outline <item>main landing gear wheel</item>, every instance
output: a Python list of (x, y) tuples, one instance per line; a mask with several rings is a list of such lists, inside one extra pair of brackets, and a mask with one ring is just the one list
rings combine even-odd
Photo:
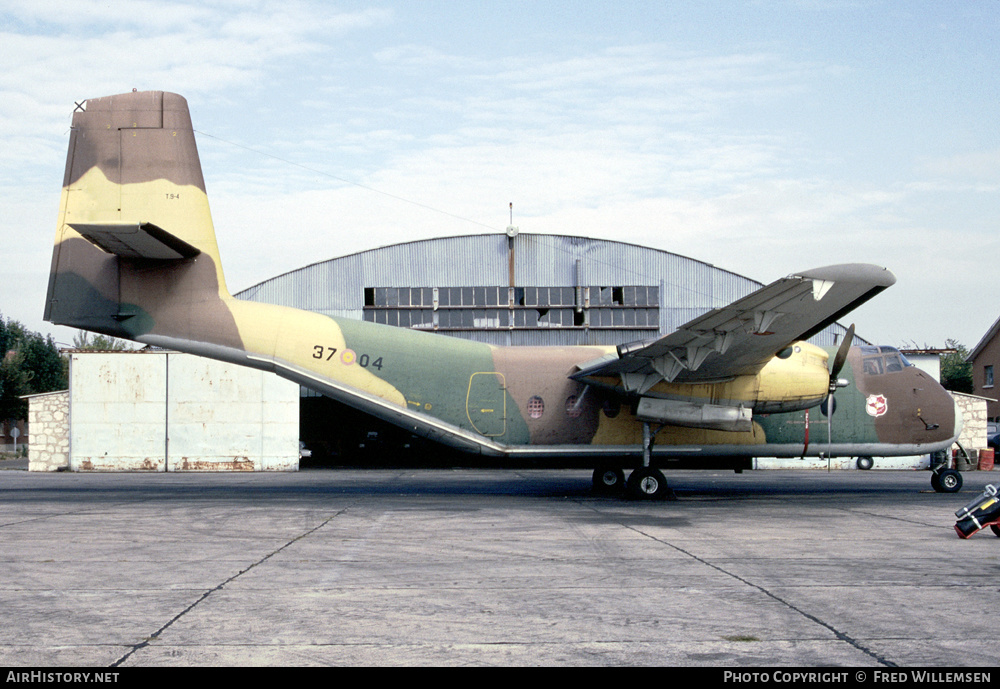
[(931, 480), (931, 485), (936, 492), (947, 493), (955, 493), (960, 491), (963, 484), (963, 480), (961, 475), (958, 471), (951, 469), (946, 469), (939, 472), (932, 473)]
[(612, 467), (599, 467), (594, 471), (593, 478), (593, 487), (594, 491), (600, 494), (611, 494), (621, 492), (625, 486), (625, 478), (623, 469)]
[(627, 487), (629, 496), (635, 499), (653, 500), (667, 497), (670, 493), (665, 477), (658, 469), (647, 467), (641, 467), (634, 470), (628, 478)]

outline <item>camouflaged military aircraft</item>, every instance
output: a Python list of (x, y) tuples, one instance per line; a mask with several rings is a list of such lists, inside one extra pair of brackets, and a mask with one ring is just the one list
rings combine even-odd
[(804, 341), (895, 282), (891, 272), (872, 265), (838, 265), (806, 271), (777, 281), (729, 305), (701, 315), (665, 337), (617, 346), (500, 347), (428, 333), (236, 299), (227, 291), (186, 99), (164, 92), (135, 92), (84, 101), (74, 113), (45, 312), (51, 322), (271, 371), (423, 437), (469, 452), (514, 460), (546, 456), (594, 465), (594, 486), (602, 490), (624, 486), (624, 469), (632, 469), (626, 488), (637, 497), (662, 496), (667, 486), (660, 469), (682, 459), (685, 466), (744, 467), (751, 457), (884, 456), (921, 454), (948, 448), (960, 430), (961, 418), (950, 395), (891, 347), (852, 347), (853, 327), (838, 349), (825, 349)]

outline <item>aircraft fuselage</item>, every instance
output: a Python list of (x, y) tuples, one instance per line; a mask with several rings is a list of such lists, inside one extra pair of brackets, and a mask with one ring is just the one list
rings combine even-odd
[(830, 366), (831, 352), (803, 341), (896, 281), (883, 267), (860, 264), (830, 266), (783, 278), (724, 307), (696, 317), (671, 334), (652, 341), (608, 347), (499, 347), (412, 330), (327, 316), (292, 308), (236, 300), (226, 288), (187, 102), (175, 93), (141, 92), (88, 100), (74, 114), (45, 312), (51, 322), (269, 370), (421, 436), (466, 451), (502, 457), (521, 455), (626, 457), (726, 456), (900, 455), (930, 452), (948, 447), (961, 425), (951, 397), (930, 377), (905, 363), (894, 350), (851, 349), (844, 371), (846, 386), (835, 393), (836, 410), (828, 424), (819, 406), (836, 386), (840, 363)]

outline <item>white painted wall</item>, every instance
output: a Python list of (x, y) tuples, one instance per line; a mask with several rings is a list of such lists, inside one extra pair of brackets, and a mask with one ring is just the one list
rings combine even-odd
[(940, 371), (941, 369), (940, 354), (935, 353), (929, 354), (910, 353), (905, 355), (907, 359), (918, 368), (932, 376), (934, 380), (940, 382)]
[(173, 352), (156, 351), (150, 352), (72, 352), (70, 364), (70, 443), (69, 466), (70, 470), (227, 471), (297, 470), (298, 466), (299, 387), (273, 374), (190, 355)]

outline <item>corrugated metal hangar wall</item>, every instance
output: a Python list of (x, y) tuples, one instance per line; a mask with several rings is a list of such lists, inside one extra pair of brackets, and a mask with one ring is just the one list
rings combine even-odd
[[(262, 282), (235, 295), (241, 299), (286, 305), (322, 313), (432, 331), (499, 345), (561, 345), (584, 344), (616, 345), (668, 333), (706, 311), (729, 303), (760, 287), (761, 283), (681, 255), (621, 242), (560, 235), (492, 234), (439, 238), (389, 246), (316, 263)], [(836, 344), (846, 329), (833, 325), (812, 339), (819, 345)]]

